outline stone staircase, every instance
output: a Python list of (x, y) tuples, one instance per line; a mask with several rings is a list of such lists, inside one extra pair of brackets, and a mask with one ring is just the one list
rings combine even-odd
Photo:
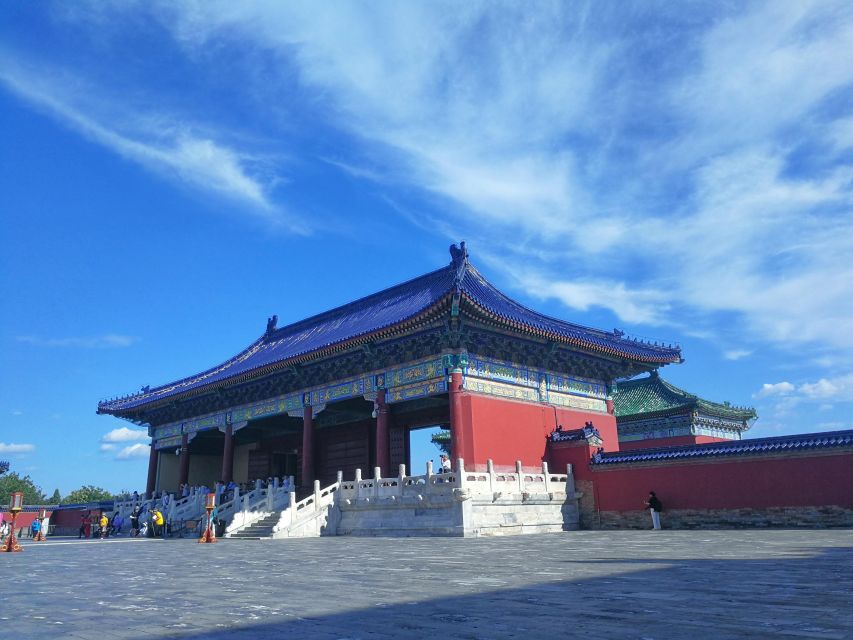
[(229, 539), (259, 539), (272, 538), (273, 529), (280, 519), (280, 514), (278, 512), (261, 519), (239, 530), (229, 534)]

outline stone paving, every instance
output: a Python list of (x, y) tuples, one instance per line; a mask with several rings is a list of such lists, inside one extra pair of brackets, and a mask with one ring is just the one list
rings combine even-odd
[(589, 638), (853, 638), (853, 530), (740, 530), (736, 531), (587, 531), (505, 538), (458, 539), (422, 538), (334, 538), (269, 541), (224, 540), (215, 545), (200, 545), (190, 540), (53, 541), (25, 544), (25, 552), (0, 556), (0, 638), (179, 638), (223, 640), (278, 638), (337, 640), (386, 638), (523, 639), (580, 637)]

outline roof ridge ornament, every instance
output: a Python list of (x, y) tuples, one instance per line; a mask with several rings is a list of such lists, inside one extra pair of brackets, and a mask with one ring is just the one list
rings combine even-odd
[(278, 317), (276, 314), (267, 319), (267, 325), (265, 335), (268, 336), (275, 331), (277, 327)]
[(456, 270), (456, 274), (454, 280), (454, 286), (457, 290), (461, 288), (462, 281), (468, 264), (468, 252), (464, 241), (461, 241), (458, 246), (452, 243), (449, 248), (451, 256), (451, 264)]

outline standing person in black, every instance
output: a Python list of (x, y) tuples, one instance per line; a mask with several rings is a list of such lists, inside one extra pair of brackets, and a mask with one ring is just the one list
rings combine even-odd
[(139, 520), (140, 510), (138, 505), (133, 507), (130, 517), (131, 525), (131, 529), (130, 533), (131, 537), (136, 537), (139, 532)]
[(663, 507), (661, 502), (657, 497), (654, 491), (650, 491), (648, 500), (645, 503), (651, 514), (653, 527), (654, 530), (661, 530), (660, 513)]

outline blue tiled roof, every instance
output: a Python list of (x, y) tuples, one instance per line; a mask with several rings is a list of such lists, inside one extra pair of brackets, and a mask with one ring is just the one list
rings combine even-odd
[(670, 460), (768, 454), (791, 451), (848, 447), (853, 447), (853, 430), (820, 433), (812, 433), (775, 437), (658, 448), (598, 454), (593, 458), (592, 465), (610, 465)]
[(340, 348), (403, 328), (409, 323), (445, 308), (456, 293), (461, 303), (519, 330), (548, 337), (593, 351), (654, 365), (681, 361), (680, 348), (647, 344), (626, 338), (619, 332), (607, 332), (568, 323), (535, 312), (506, 297), (492, 285), (468, 262), (463, 242), (460, 248), (452, 247), (453, 260), (448, 266), (329, 311), (278, 329), (273, 327), (239, 354), (218, 366), (193, 376), (127, 397), (99, 403), (98, 413), (119, 413), (167, 398), (221, 383), (237, 382), (273, 368), (307, 359), (328, 350)]

